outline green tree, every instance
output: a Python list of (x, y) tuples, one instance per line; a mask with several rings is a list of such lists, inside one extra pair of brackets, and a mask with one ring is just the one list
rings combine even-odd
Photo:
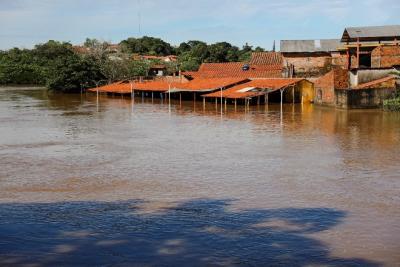
[(47, 80), (46, 84), (49, 89), (57, 91), (66, 92), (77, 92), (81, 90), (81, 88), (94, 86), (94, 82), (105, 78), (95, 60), (89, 57), (82, 58), (76, 55), (71, 55), (71, 56), (60, 59), (55, 62), (54, 67)]
[(174, 48), (168, 43), (164, 41), (159, 38), (145, 36), (141, 38), (135, 38), (131, 37), (125, 40), (121, 41), (121, 45), (124, 51), (130, 53), (134, 53), (150, 55), (155, 55), (164, 56), (168, 55), (175, 54)]

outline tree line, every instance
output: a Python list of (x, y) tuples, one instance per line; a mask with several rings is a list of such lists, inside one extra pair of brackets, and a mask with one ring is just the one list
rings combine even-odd
[[(0, 84), (19, 84), (44, 85), (48, 88), (65, 92), (79, 91), (83, 88), (93, 87), (103, 83), (108, 83), (137, 76), (147, 76), (152, 65), (160, 63), (165, 65), (168, 73), (175, 73), (178, 69), (184, 71), (196, 71), (202, 62), (220, 62), (247, 61), (253, 51), (265, 51), (259, 47), (253, 49), (249, 44), (244, 45), (241, 49), (227, 42), (221, 42), (210, 44), (200, 41), (192, 41), (184, 42), (175, 47), (159, 38), (145, 36), (141, 38), (128, 38), (120, 42), (117, 51), (111, 49), (111, 44), (94, 39), (87, 38), (81, 51), (77, 50), (71, 43), (51, 40), (43, 44), (39, 44), (30, 49), (23, 49), (15, 48), (5, 51), (0, 51)], [(160, 62), (156, 59), (152, 60), (135, 60), (133, 55), (152, 55), (159, 56), (176, 55), (178, 59), (176, 62)]]

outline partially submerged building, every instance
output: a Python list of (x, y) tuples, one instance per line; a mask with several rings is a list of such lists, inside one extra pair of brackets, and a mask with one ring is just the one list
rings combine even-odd
[(375, 108), (381, 106), (384, 99), (393, 94), (397, 89), (397, 78), (391, 74), (400, 66), (400, 26), (381, 26), (377, 27), (350, 27), (345, 29), (341, 39), (295, 40), (281, 40), (281, 52), (265, 52), (253, 53), (249, 62), (203, 63), (198, 71), (186, 72), (173, 79), (159, 79), (154, 76), (154, 81), (137, 82), (125, 81), (91, 90), (102, 92), (129, 94), (149, 94), (153, 97), (155, 93), (164, 98), (168, 92), (168, 97), (198, 100), (203, 96), (203, 101), (223, 100), (227, 103), (238, 104), (238, 103), (257, 104), (273, 102), (306, 103), (310, 102), (342, 108)]
[(232, 103), (235, 105), (238, 103), (251, 104), (249, 103), (260, 104), (262, 103), (267, 104), (271, 101), (275, 102), (300, 103), (313, 101), (314, 95), (314, 91), (313, 84), (305, 79), (281, 78), (262, 78), (260, 79), (255, 79), (233, 86), (230, 88), (203, 95), (204, 99), (213, 99), (217, 102), (219, 98), (226, 103)]
[(331, 70), (314, 80), (315, 84), (315, 103), (343, 108), (376, 108), (382, 106), (383, 100), (394, 94), (398, 87), (397, 82), (397, 78), (391, 74), (399, 70), (400, 62), (400, 48), (398, 40), (400, 39), (400, 25), (395, 25), (391, 26), (353, 27), (345, 28), (337, 50), (340, 60), (335, 60), (332, 53), (332, 59)]
[(325, 74), (331, 70), (333, 66), (345, 66), (345, 53), (338, 50), (341, 44), (340, 39), (318, 39), (314, 40), (281, 40), (280, 47), (283, 58), (283, 66), (285, 70), (285, 77), (304, 77), (308, 78), (313, 77), (317, 77)]

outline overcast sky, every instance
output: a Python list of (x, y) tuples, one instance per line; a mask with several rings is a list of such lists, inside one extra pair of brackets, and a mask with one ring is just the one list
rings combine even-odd
[[(71, 42), (75, 44), (82, 43), (86, 37), (96, 38), (116, 43), (128, 37), (136, 37), (143, 35), (159, 37), (173, 44), (189, 40), (203, 40), (210, 43), (218, 41), (227, 41), (239, 46), (247, 42), (252, 45), (271, 49), (274, 39), (278, 45), (280, 39), (301, 39), (340, 38), (345, 26), (391, 25), (400, 23), (400, 0), (250, 0), (130, 0), (0, 0), (0, 49), (7, 49), (15, 46), (28, 48), (51, 39)], [(139, 33), (139, 20), (142, 28)]]

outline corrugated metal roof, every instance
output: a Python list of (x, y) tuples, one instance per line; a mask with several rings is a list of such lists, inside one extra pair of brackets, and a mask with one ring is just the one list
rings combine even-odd
[(284, 53), (319, 52), (325, 52), (336, 51), (337, 49), (341, 44), (339, 39), (318, 39), (316, 40), (281, 40), (280, 43), (280, 51)]
[(377, 39), (382, 38), (400, 37), (400, 25), (389, 25), (385, 26), (379, 26), (357, 27), (348, 27), (344, 30), (341, 41), (343, 42), (354, 41), (358, 38), (362, 39), (366, 39), (377, 38)]

